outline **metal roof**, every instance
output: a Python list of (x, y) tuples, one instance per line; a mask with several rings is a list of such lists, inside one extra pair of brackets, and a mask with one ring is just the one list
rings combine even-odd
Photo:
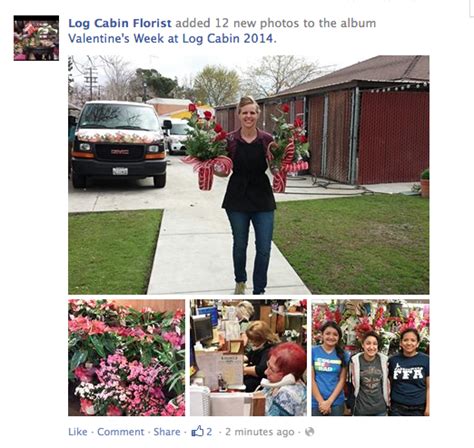
[(278, 93), (273, 98), (288, 96), (305, 93), (338, 85), (362, 81), (375, 83), (400, 82), (429, 82), (429, 56), (377, 56), (372, 58), (352, 65), (315, 79)]

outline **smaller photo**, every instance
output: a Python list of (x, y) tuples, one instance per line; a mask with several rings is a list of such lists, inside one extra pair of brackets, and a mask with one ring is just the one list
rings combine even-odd
[(59, 16), (23, 15), (15, 15), (13, 21), (14, 61), (55, 61), (59, 60)]
[(306, 342), (306, 300), (191, 300), (190, 333), (190, 416), (306, 416), (307, 391), (306, 368), (307, 357)]
[(184, 300), (68, 300), (68, 326), (69, 416), (185, 416), (185, 327)]
[(312, 416), (428, 416), (430, 405), (430, 375), (429, 360), (430, 338), (430, 311), (428, 299), (352, 300), (317, 300), (312, 301), (312, 331), (311, 372)]

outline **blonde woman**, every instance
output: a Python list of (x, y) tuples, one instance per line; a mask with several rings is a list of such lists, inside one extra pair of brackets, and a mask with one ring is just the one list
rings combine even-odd
[[(233, 236), (233, 258), (235, 281), (235, 294), (245, 294), (247, 278), (246, 265), (246, 258), (250, 224), (252, 223), (255, 233), (256, 253), (253, 272), (253, 295), (264, 294), (267, 283), (267, 274), (269, 263), (274, 220), (275, 200), (269, 178), (266, 174), (267, 166), (267, 148), (272, 139), (272, 135), (257, 128), (257, 124), (260, 114), (260, 107), (252, 97), (246, 96), (241, 99), (238, 106), (238, 115), (241, 127), (228, 135), (228, 155), (233, 161), (233, 172), (229, 180), (222, 206), (226, 211), (230, 222)], [(216, 175), (222, 175), (218, 168), (216, 168)]]
[(236, 315), (239, 321), (240, 329), (241, 333), (245, 333), (246, 330), (255, 312), (254, 307), (249, 301), (241, 301), (236, 308)]
[(247, 363), (244, 367), (244, 382), (247, 392), (253, 392), (258, 386), (263, 378), (266, 378), (265, 372), (267, 368), (268, 355), (271, 348), (280, 342), (278, 336), (272, 332), (267, 323), (263, 321), (254, 321), (249, 324), (246, 331), (246, 335), (248, 339)]

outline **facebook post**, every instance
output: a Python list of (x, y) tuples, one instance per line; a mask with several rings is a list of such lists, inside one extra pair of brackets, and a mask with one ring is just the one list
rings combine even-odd
[[(465, 259), (471, 231), (465, 176), (453, 182), (444, 167), (469, 166), (470, 78), (474, 68), (466, 43), (472, 41), (474, 24), (473, 2), (446, 3), (423, 0), (317, 0), (313, 2), (165, 3), (105, 4), (85, 0), (76, 6), (48, 0), (40, 5), (27, 0), (20, 5), (2, 6), (5, 102), (4, 247), (7, 268), (3, 363), (14, 370), (4, 379), (8, 410), (2, 445), (49, 444), (56, 446), (212, 446), (224, 443), (316, 446), (320, 444), (364, 446), (372, 441), (389, 447), (435, 443), (466, 444), (469, 409), (468, 374), (455, 378), (442, 360), (469, 361), (470, 263)], [(467, 86), (459, 96), (454, 86)]]

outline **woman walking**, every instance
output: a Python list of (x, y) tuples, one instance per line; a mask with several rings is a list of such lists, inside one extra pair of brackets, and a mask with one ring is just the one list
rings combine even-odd
[[(233, 234), (233, 260), (235, 280), (235, 294), (245, 294), (247, 278), (246, 263), (250, 223), (252, 223), (255, 233), (256, 253), (253, 272), (253, 295), (264, 294), (267, 283), (267, 274), (269, 263), (274, 221), (274, 212), (276, 205), (271, 185), (266, 173), (267, 167), (267, 150), (273, 136), (257, 128), (257, 123), (260, 113), (260, 108), (252, 97), (248, 96), (241, 99), (238, 108), (238, 115), (241, 127), (228, 135), (228, 153), (233, 162), (233, 171), (228, 184), (222, 207), (226, 210)], [(214, 172), (218, 175), (222, 175), (217, 166)]]

